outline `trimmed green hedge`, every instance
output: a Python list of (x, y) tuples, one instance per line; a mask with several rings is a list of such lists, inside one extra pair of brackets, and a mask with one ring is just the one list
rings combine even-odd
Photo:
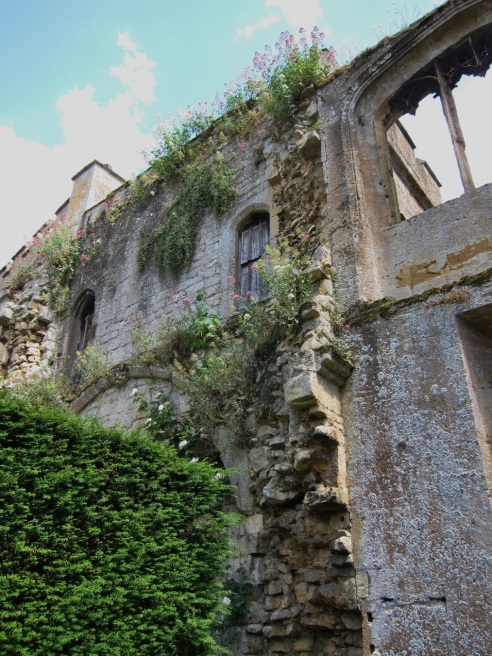
[(208, 463), (189, 463), (168, 446), (153, 441), (146, 435), (105, 429), (98, 424), (53, 408), (31, 408), (3, 391), (0, 395), (0, 653), (5, 656), (52, 656), (56, 655), (85, 656), (205, 656), (220, 652), (208, 632), (220, 607), (220, 584), (216, 582), (228, 555), (227, 516), (219, 510), (219, 502), (228, 487)]

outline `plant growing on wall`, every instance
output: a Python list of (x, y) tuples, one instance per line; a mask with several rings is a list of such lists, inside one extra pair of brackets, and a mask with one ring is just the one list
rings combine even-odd
[(153, 254), (159, 273), (163, 274), (167, 272), (177, 276), (184, 267), (190, 264), (194, 253), (199, 224), (207, 212), (212, 211), (218, 218), (232, 206), (237, 194), (234, 173), (222, 156), (218, 154), (212, 161), (205, 163), (199, 159), (183, 166), (179, 171), (179, 190), (173, 202), (162, 214), (154, 231), (149, 234), (143, 234), (138, 256), (138, 269), (143, 272)]
[(133, 327), (131, 334), (135, 361), (149, 365), (157, 363), (164, 365), (170, 363), (174, 358), (184, 359), (193, 351), (215, 347), (220, 342), (222, 325), (219, 318), (205, 302), (205, 293), (204, 289), (198, 289), (194, 303), (185, 297), (179, 304), (172, 295), (168, 295), (167, 301), (175, 305), (174, 313), (160, 322), (155, 332), (150, 332), (147, 325), (140, 321), (131, 319)]
[(37, 272), (39, 266), (46, 267), (47, 277), (48, 305), (56, 313), (62, 313), (66, 308), (71, 282), (78, 262), (84, 264), (95, 254), (94, 233), (89, 234), (85, 229), (74, 232), (73, 227), (69, 218), (62, 216), (48, 223), (34, 238), (28, 246), (28, 262), (17, 269), (12, 275), (11, 289), (15, 289), (20, 287)]
[(0, 652), (6, 656), (40, 654), (83, 656), (89, 654), (137, 656), (210, 655), (224, 652), (209, 635), (212, 622), (221, 609), (221, 585), (217, 581), (230, 549), (226, 530), (231, 520), (219, 508), (219, 502), (228, 489), (225, 479), (210, 464), (180, 458), (174, 448), (154, 441), (145, 432), (126, 434), (51, 408), (34, 408), (4, 392), (0, 393), (0, 466), (5, 473), (0, 479), (1, 506), (0, 575)]
[(264, 67), (265, 85), (260, 95), (261, 105), (264, 112), (269, 115), (278, 123), (294, 119), (297, 108), (296, 104), (299, 99), (301, 92), (307, 85), (318, 84), (332, 72), (336, 66), (335, 54), (333, 50), (325, 50), (321, 47), (324, 36), (316, 26), (311, 33), (309, 41), (304, 30), (300, 29), (300, 39), (296, 40), (294, 36), (286, 31), (282, 33), (276, 46), (276, 56), (264, 63), (260, 58), (259, 65)]
[[(239, 332), (258, 355), (268, 355), (278, 342), (287, 334), (288, 330), (299, 323), (301, 306), (308, 300), (312, 287), (312, 281), (304, 272), (310, 260), (298, 250), (290, 247), (286, 241), (282, 241), (277, 249), (267, 246), (265, 255), (256, 263), (252, 265), (252, 269), (257, 271), (264, 284), (269, 297), (267, 303), (258, 303), (253, 294), (248, 290), (243, 297), (232, 291), (230, 296), (241, 308), (238, 318)], [(235, 285), (235, 278), (229, 277), (229, 282)]]

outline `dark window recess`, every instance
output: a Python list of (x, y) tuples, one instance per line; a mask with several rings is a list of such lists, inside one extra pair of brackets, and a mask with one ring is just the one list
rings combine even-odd
[(268, 213), (259, 213), (254, 215), (245, 225), (240, 232), (239, 237), (238, 293), (244, 298), (250, 291), (256, 301), (260, 301), (266, 299), (268, 295), (264, 285), (260, 278), (256, 265), (261, 257), (265, 252), (266, 247), (269, 243), (270, 237), (270, 218)]
[(79, 335), (77, 343), (77, 351), (82, 351), (87, 347), (91, 340), (93, 331), (92, 332), (95, 308), (95, 297), (91, 294), (84, 303), (80, 311), (79, 318)]

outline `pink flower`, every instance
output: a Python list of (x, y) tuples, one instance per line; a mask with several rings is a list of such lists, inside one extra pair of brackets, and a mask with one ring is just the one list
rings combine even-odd
[(248, 290), (246, 293), (246, 296), (250, 297), (253, 294), (252, 291)]
[(182, 301), (184, 305), (189, 306), (190, 304), (190, 302), (188, 298), (184, 298), (186, 299), (182, 299), (184, 300)]
[(309, 239), (310, 237), (310, 235), (308, 234), (304, 234), (303, 237), (305, 239)]
[(233, 284), (237, 281), (236, 280), (232, 275), (228, 275), (227, 278), (228, 283), (231, 283)]
[(89, 260), (89, 255), (88, 255), (84, 253), (83, 252), (80, 256), (80, 260), (85, 261)]
[(180, 423), (182, 422), (182, 417), (180, 416), (177, 417), (177, 422)]
[(240, 299), (240, 295), (234, 292), (232, 292), (229, 297), (235, 301), (239, 299)]
[(172, 294), (167, 294), (167, 296), (166, 297), (168, 301), (173, 301), (174, 299)]
[(350, 329), (350, 325), (349, 324), (345, 324), (344, 328), (346, 329)]
[(259, 271), (259, 267), (256, 265), (252, 265), (250, 268), (251, 272), (257, 272)]

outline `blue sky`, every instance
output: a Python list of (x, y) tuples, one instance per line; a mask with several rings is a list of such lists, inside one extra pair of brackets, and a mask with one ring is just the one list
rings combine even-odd
[(202, 100), (213, 100), (216, 91), (223, 92), (224, 83), (240, 74), (243, 67), (251, 63), (255, 50), (263, 51), (265, 44), (273, 45), (282, 29), (297, 33), (300, 26), (310, 28), (316, 24), (326, 33), (325, 44), (334, 46), (342, 59), (349, 56), (346, 51), (362, 50), (378, 41), (381, 36), (430, 11), (438, 2), (426, 0), (393, 3), (389, 0), (178, 0), (118, 0), (0, 0), (0, 192), (2, 199), (2, 242), (0, 246), (0, 266), (16, 251), (71, 193), (71, 177), (93, 158), (109, 163), (126, 178), (146, 166), (141, 151), (151, 149), (151, 133), (157, 117)]

